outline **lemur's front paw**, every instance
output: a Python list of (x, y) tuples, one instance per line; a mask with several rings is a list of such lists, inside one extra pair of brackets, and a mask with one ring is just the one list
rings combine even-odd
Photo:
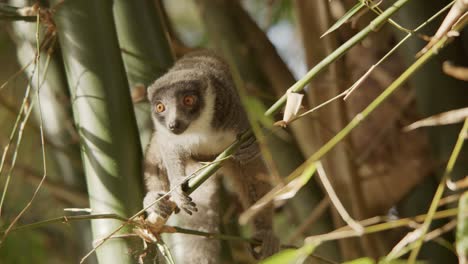
[(184, 210), (187, 214), (192, 215), (193, 212), (197, 212), (198, 210), (195, 203), (193, 202), (191, 197), (188, 194), (181, 190), (176, 190), (171, 196), (173, 201), (175, 202), (178, 208)]
[[(175, 209), (177, 205), (169, 199), (171, 197), (168, 195), (164, 196), (165, 192), (160, 192), (152, 191), (147, 193), (143, 201), (143, 205), (146, 210), (148, 214), (147, 221), (152, 223), (156, 223), (160, 217), (165, 221)], [(159, 200), (156, 202), (154, 201)]]
[(280, 247), (280, 242), (279, 240), (271, 230), (259, 230), (261, 231), (257, 231), (253, 238), (262, 242), (260, 246), (253, 246), (252, 250), (253, 252), (254, 257), (258, 259), (263, 259), (272, 255), (279, 251)]

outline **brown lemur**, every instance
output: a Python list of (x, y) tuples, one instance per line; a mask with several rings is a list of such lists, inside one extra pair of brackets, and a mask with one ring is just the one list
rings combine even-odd
[[(190, 198), (179, 185), (202, 166), (201, 161), (212, 160), (235, 140), (243, 132), (249, 129), (250, 125), (234, 85), (228, 65), (219, 57), (208, 51), (195, 51), (184, 56), (164, 75), (155, 81), (148, 89), (148, 96), (152, 110), (152, 118), (155, 130), (146, 151), (145, 164), (145, 180), (148, 191), (143, 202), (145, 208), (169, 191), (175, 188), (168, 196), (147, 209), (147, 220), (153, 221), (159, 217), (167, 219), (176, 204), (175, 212), (182, 211), (177, 218), (177, 226), (208, 232), (218, 232), (219, 222), (219, 180), (213, 176), (192, 193)], [(222, 174), (230, 183), (245, 209), (251, 205), (270, 190), (269, 174), (263, 161), (257, 144), (253, 138), (242, 144), (234, 157), (226, 161), (216, 175)], [(218, 240), (191, 235), (171, 234), (173, 251), (178, 263), (219, 263), (220, 244)], [(278, 248), (278, 241), (272, 231), (273, 206), (267, 206), (254, 220), (254, 237), (262, 241), (261, 251), (257, 257), (265, 257), (275, 252)]]

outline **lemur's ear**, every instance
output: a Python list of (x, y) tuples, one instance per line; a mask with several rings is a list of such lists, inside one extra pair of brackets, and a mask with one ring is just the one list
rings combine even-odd
[(147, 96), (148, 101), (151, 102), (155, 91), (156, 89), (154, 82), (152, 85), (148, 86), (146, 94)]

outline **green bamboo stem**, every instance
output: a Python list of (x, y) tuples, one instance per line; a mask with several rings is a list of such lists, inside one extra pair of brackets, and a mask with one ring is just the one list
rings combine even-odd
[[(319, 160), (347, 136), (349, 135), (351, 131), (361, 123), (365, 119), (382, 103), (405, 82), (432, 57), (436, 55), (441, 48), (446, 44), (449, 39), (448, 37), (444, 37), (429, 51), (419, 58), (388, 87), (361, 112), (356, 115), (341, 131), (332, 138), (315, 153), (307, 159), (307, 161), (293, 172), (293, 175), (297, 175), (301, 173), (304, 167)], [(461, 26), (457, 28), (460, 30)]]
[(408, 262), (410, 263), (415, 263), (426, 234), (428, 231), (433, 219), (433, 217), (437, 209), (439, 202), (442, 197), (443, 193), (445, 189), (446, 183), (449, 180), (455, 164), (458, 158), (467, 134), (468, 132), (468, 118), (466, 118), (463, 127), (460, 132), (457, 140), (449, 160), (446, 167), (444, 174), (437, 188), (436, 192), (434, 196), (425, 220), (421, 228), (421, 235), (415, 243), (415, 247), (411, 252)]
[[(42, 227), (47, 226), (51, 224), (58, 223), (67, 223), (77, 221), (85, 220), (104, 219), (114, 219), (124, 221), (128, 220), (127, 219), (123, 217), (116, 214), (93, 214), (91, 215), (66, 216), (63, 216), (50, 219), (29, 224), (22, 225), (11, 229), (11, 232), (22, 231), (22, 230), (39, 228)], [(5, 231), (0, 232), (4, 234)]]
[(192, 192), (197, 188), (204, 182), (215, 172), (219, 169), (226, 158), (235, 153), (239, 146), (249, 138), (253, 136), (251, 131), (247, 131), (241, 135), (237, 141), (232, 144), (224, 151), (219, 155), (216, 158), (212, 163), (207, 166), (202, 170), (193, 178), (188, 182), (188, 193)]
[(137, 84), (149, 85), (166, 71), (174, 63), (174, 56), (170, 46), (169, 38), (163, 23), (161, 11), (152, 1), (142, 0), (115, 0), (113, 10), (120, 47), (124, 51), (122, 55), (128, 78), (131, 87)]
[(465, 191), (459, 200), (459, 204), (458, 208), (459, 212), (457, 220), (458, 220), (457, 226), (456, 237), (456, 250), (461, 264), (467, 261), (468, 253), (468, 192)]
[[(370, 33), (380, 26), (392, 15), (409, 0), (399, 0), (374, 20), (365, 28), (333, 52), (313, 68), (300, 80), (293, 85), (290, 89), (297, 92), (303, 89), (308, 82), (309, 82), (321, 71), (344, 54), (344, 53), (363, 39)], [(278, 112), (282, 106), (286, 101), (286, 95), (284, 95), (264, 113), (266, 114), (264, 115), (271, 116)], [(219, 162), (211, 165), (201, 172), (197, 178), (200, 179), (206, 179), (220, 167)], [(223, 152), (225, 156), (234, 153), (237, 149), (237, 147), (243, 142), (242, 140), (230, 147), (228, 152)], [(322, 156), (332, 148), (328, 146), (325, 153), (320, 153)], [(332, 145), (331, 147), (335, 146), (342, 138), (341, 138)], [(190, 183), (190, 182), (194, 180), (189, 181), (189, 187), (197, 184)], [(352, 129), (347, 132), (348, 134)]]
[[(293, 172), (292, 176), (298, 175), (303, 171), (305, 167), (319, 160), (343, 139), (372, 112), (389, 96), (401, 86), (402, 84), (435, 55), (437, 54), (439, 50), (445, 46), (450, 38), (446, 36), (436, 43), (433, 48), (419, 58), (404, 72), (381, 94), (360, 113), (355, 116), (348, 125), (344, 128), (308, 159), (306, 162)], [(358, 236), (361, 235), (352, 230), (344, 230), (318, 236), (310, 237), (306, 240), (306, 244), (314, 244), (329, 240), (333, 240), (348, 237)], [(394, 226), (395, 222), (393, 222), (391, 226), (389, 222), (364, 228), (364, 233), (367, 234), (386, 230)], [(467, 19), (458, 25), (454, 30), (460, 31), (466, 23)], [(432, 219), (434, 215), (428, 214), (425, 219), (425, 222), (430, 221), (429, 218)], [(437, 207), (438, 202), (431, 204)], [(434, 211), (429, 211), (429, 213), (435, 213), (435, 208)]]
[[(298, 92), (302, 91), (307, 84), (319, 73), (327, 67), (346, 53), (347, 51), (360, 42), (368, 35), (372, 32), (376, 30), (381, 26), (395, 13), (404, 5), (411, 0), (399, 0), (387, 9), (380, 15), (370, 22), (368, 26), (367, 26), (354, 36), (332, 52), (332, 53), (315, 66), (300, 80), (288, 89), (294, 92)], [(285, 103), (286, 101), (286, 94), (285, 94), (266, 111), (265, 115), (271, 116), (278, 112)]]
[[(293, 85), (290, 89), (296, 92), (301, 91), (305, 86), (309, 82), (320, 72), (344, 54), (348, 50), (365, 38), (370, 33), (381, 26), (387, 19), (401, 8), (405, 4), (411, 0), (399, 0), (371, 22), (370, 24), (324, 59), (313, 68), (300, 80)], [(313, 162), (317, 161), (318, 157), (322, 157), (348, 134), (360, 123), (360, 119), (362, 115), (357, 115), (347, 127), (346, 127), (313, 155), (309, 160), (313, 158)], [(371, 112), (387, 97), (401, 84), (397, 83), (396, 87), (393, 87), (392, 90), (388, 89), (383, 93), (381, 97), (377, 98), (378, 102), (370, 105), (362, 114), (366, 116)], [(264, 115), (271, 116), (278, 112), (282, 106), (286, 101), (286, 95), (284, 95), (266, 111)], [(207, 178), (219, 168), (219, 163), (215, 163), (208, 167), (199, 174), (197, 178), (202, 179)], [(222, 152), (226, 155), (234, 153), (243, 141), (241, 139), (238, 145), (237, 144), (226, 153)], [(295, 170), (302, 170), (303, 166), (302, 166)], [(190, 182), (194, 180), (189, 181), (189, 187), (190, 186), (194, 186)], [(405, 81), (409, 76), (409, 75), (404, 78)], [(420, 64), (417, 68), (421, 66)]]
[[(116, 33), (112, 10), (114, 1), (76, 0), (63, 1), (51, 0), (52, 5), (62, 3), (54, 17), (69, 84), (75, 121), (80, 137), (81, 149), (91, 208), (96, 212), (110, 212), (125, 216), (133, 215), (141, 207), (142, 195), (142, 173), (141, 169), (142, 155), (132, 102), (130, 96), (127, 80)], [(114, 240), (96, 250), (99, 263), (129, 264), (134, 262), (128, 253), (129, 249), (126, 241)], [(109, 219), (92, 222), (93, 238), (99, 241), (121, 226), (119, 221)]]
[[(125, 222), (129, 220), (119, 215), (115, 214), (92, 214), (90, 215), (86, 215), (64, 216), (54, 218), (43, 221), (41, 221), (16, 227), (10, 230), (10, 232), (14, 232), (34, 229), (43, 227), (59, 223), (64, 224), (86, 220), (113, 219), (123, 221)], [(177, 227), (173, 227), (177, 233), (181, 233), (193, 235), (203, 236), (209, 238), (227, 240), (232, 240), (248, 242), (256, 244), (260, 244), (260, 241), (252, 239), (236, 236), (222, 234), (216, 233), (211, 233)], [(5, 231), (1, 231), (0, 234), (5, 233)]]
[[(132, 223), (133, 220), (124, 217), (117, 214), (111, 214), (96, 214), (86, 215), (64, 216), (54, 218), (29, 224), (22, 225), (11, 229), (12, 232), (27, 230), (44, 227), (53, 224), (60, 223), (64, 224), (77, 221), (107, 219), (112, 219)], [(396, 220), (388, 221), (384, 223), (369, 225), (368, 224), (373, 218), (358, 221), (359, 224), (365, 226), (365, 233), (373, 233), (388, 230), (394, 228), (407, 226), (414, 222), (422, 222), (427, 218), (427, 214), (423, 214), (414, 217), (404, 218)], [(353, 236), (359, 236), (360, 234), (353, 230), (349, 226), (345, 226), (327, 234), (312, 236), (307, 239), (311, 240), (318, 239), (324, 241), (338, 239)], [(209, 233), (177, 227), (173, 227), (179, 232), (188, 234), (199, 235), (224, 239), (238, 239), (248, 241), (255, 241), (250, 239), (232, 236), (227, 236), (219, 234)], [(433, 219), (441, 219), (455, 216), (463, 212), (457, 208), (448, 209), (439, 211), (434, 214)], [(5, 230), (1, 230), (0, 234), (4, 234)], [(381, 219), (385, 219), (385, 217), (381, 217)]]
[[(113, 9), (116, 25), (117, 33), (127, 76), (131, 90), (138, 85), (148, 86), (168, 70), (174, 61), (174, 56), (170, 46), (168, 35), (163, 23), (161, 11), (154, 1), (142, 0), (115, 0)], [(142, 145), (144, 148), (149, 141), (153, 128), (148, 102), (134, 104), (134, 106)]]

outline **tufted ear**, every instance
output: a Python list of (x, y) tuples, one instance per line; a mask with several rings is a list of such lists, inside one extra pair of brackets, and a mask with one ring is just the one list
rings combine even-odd
[(152, 85), (148, 86), (147, 90), (147, 94), (148, 102), (150, 102), (151, 104), (153, 96), (156, 88), (155, 89), (155, 84), (153, 83)]

